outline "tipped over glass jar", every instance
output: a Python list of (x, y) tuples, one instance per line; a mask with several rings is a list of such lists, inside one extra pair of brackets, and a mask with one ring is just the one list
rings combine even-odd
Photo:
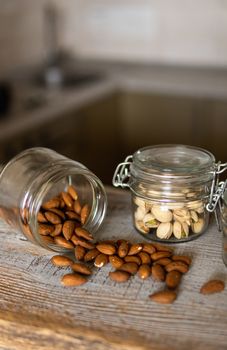
[(113, 179), (113, 185), (130, 188), (132, 196), (132, 206), (133, 222), (136, 230), (147, 238), (154, 241), (181, 242), (188, 241), (197, 237), (203, 233), (207, 228), (209, 221), (209, 214), (213, 209), (214, 193), (217, 175), (220, 171), (222, 165), (215, 163), (215, 157), (208, 151), (200, 148), (183, 145), (157, 145), (139, 149), (133, 156), (128, 156), (123, 163), (119, 164), (115, 172)]
[[(51, 149), (37, 147), (25, 150), (13, 158), (13, 159), (0, 169), (0, 219), (4, 221), (13, 229), (22, 232), (27, 239), (43, 247), (54, 251), (63, 252), (74, 247), (73, 237), (72, 235), (76, 227), (82, 227), (92, 234), (95, 233), (103, 221), (107, 207), (107, 199), (105, 189), (100, 179), (82, 164), (57, 153)], [(63, 229), (66, 222), (66, 233)]]

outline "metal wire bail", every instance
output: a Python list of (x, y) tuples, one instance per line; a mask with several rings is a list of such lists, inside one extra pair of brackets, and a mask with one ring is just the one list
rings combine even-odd
[(226, 187), (227, 181), (218, 182), (218, 176), (226, 170), (227, 170), (227, 163), (220, 163), (216, 164), (216, 168), (213, 173), (213, 179), (210, 193), (210, 197), (209, 202), (206, 206), (207, 211), (212, 212), (216, 209), (217, 204), (219, 201), (219, 200), (223, 195)]
[(119, 187), (121, 186), (123, 188), (129, 187), (128, 181), (131, 175), (130, 173), (129, 166), (131, 165), (132, 161), (132, 155), (128, 155), (130, 156), (127, 156), (124, 162), (118, 164), (118, 165), (115, 171), (112, 182), (115, 187)]

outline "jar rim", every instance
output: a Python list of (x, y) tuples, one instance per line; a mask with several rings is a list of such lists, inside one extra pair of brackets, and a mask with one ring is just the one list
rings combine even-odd
[(138, 171), (142, 173), (159, 176), (163, 176), (167, 178), (178, 177), (187, 177), (200, 174), (206, 171), (212, 171), (215, 166), (215, 158), (212, 153), (202, 148), (193, 146), (178, 144), (161, 144), (159, 145), (149, 146), (141, 148), (133, 154), (132, 170)]

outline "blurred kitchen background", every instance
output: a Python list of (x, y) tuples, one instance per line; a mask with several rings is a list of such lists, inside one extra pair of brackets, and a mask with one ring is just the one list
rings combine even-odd
[(171, 0), (65, 0), (0, 0), (0, 163), (4, 163), (23, 149), (35, 146), (46, 146), (83, 163), (98, 175), (104, 183), (110, 183), (116, 164), (142, 146), (160, 143), (180, 143), (194, 145), (209, 149), (218, 159), (227, 162), (227, 0), (193, 0), (189, 1)]

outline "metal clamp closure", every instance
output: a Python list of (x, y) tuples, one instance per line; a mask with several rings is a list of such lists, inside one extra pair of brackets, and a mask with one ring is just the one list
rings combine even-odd
[(116, 169), (114, 174), (112, 182), (115, 187), (117, 187), (121, 186), (122, 188), (129, 187), (128, 181), (131, 175), (130, 172), (129, 168), (132, 163), (132, 155), (128, 155), (130, 156), (126, 157), (125, 161), (119, 164)]
[(211, 212), (215, 211), (217, 204), (220, 198), (221, 198), (224, 193), (226, 186), (227, 180), (222, 182), (218, 182), (218, 180), (219, 174), (223, 173), (226, 169), (227, 171), (227, 163), (220, 163), (220, 162), (216, 164), (216, 167), (213, 173), (213, 179), (210, 193), (210, 197), (209, 202), (206, 206), (207, 211)]

